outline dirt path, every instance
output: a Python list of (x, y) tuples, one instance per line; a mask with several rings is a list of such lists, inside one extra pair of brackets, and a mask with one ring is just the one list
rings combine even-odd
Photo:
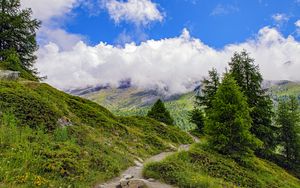
[[(98, 185), (94, 188), (113, 188), (120, 187), (120, 181), (127, 178), (130, 179), (137, 179), (142, 181), (146, 184), (148, 188), (174, 188), (174, 186), (168, 185), (152, 179), (144, 179), (143, 175), (142, 174), (144, 164), (151, 162), (158, 162), (163, 160), (167, 157), (177, 152), (178, 151), (186, 151), (190, 148), (190, 144), (188, 145), (181, 145), (179, 146), (177, 151), (171, 152), (163, 152), (159, 154), (153, 156), (149, 158), (142, 163), (138, 162), (140, 161), (135, 161), (136, 165), (130, 167), (122, 173), (121, 174), (120, 176), (113, 179), (103, 184)], [(198, 138), (193, 137), (193, 138), (195, 142), (199, 142)]]

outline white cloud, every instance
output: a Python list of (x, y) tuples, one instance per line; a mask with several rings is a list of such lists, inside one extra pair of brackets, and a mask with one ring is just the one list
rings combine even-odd
[(296, 27), (300, 28), (300, 20), (299, 20), (295, 22)]
[(59, 28), (55, 29), (50, 29), (46, 27), (42, 27), (39, 31), (39, 44), (43, 46), (44, 45), (48, 44), (50, 42), (54, 43), (62, 50), (66, 50), (64, 51), (70, 50), (79, 42), (83, 40), (84, 38), (84, 36), (69, 33), (64, 30)]
[(299, 37), (300, 35), (300, 20), (299, 20), (295, 22), (296, 29), (296, 33)]
[(79, 1), (80, 0), (21, 0), (21, 4), (23, 8), (31, 8), (33, 11), (33, 16), (38, 19), (43, 21), (47, 21), (52, 18), (62, 16), (69, 12), (76, 6)]
[[(21, 0), (21, 4), (22, 8), (31, 8), (33, 12), (33, 17), (38, 19), (42, 21), (42, 27), (38, 31), (38, 41), (40, 45), (44, 45), (50, 42), (52, 42), (59, 46), (63, 50), (69, 50), (80, 41), (84, 39), (84, 37), (80, 35), (74, 34), (69, 33), (59, 27), (64, 24), (62, 23), (65, 21), (64, 18), (71, 13), (72, 9), (82, 3), (85, 7), (90, 1), (76, 0), (53, 0), (49, 1), (45, 0)], [(53, 18), (57, 18), (54, 21)]]
[(283, 13), (277, 13), (273, 15), (272, 14), (272, 18), (278, 27), (285, 23), (289, 21), (289, 16)]
[(123, 21), (131, 22), (137, 25), (146, 25), (154, 21), (162, 21), (163, 19), (163, 14), (158, 10), (157, 5), (149, 0), (129, 0), (125, 2), (126, 1), (108, 0), (104, 0), (104, 5), (107, 9), (111, 18), (117, 23), (119, 23)]
[(212, 11), (210, 14), (211, 16), (226, 15), (232, 13), (240, 11), (238, 10), (240, 9), (236, 6), (232, 5), (228, 5), (218, 4)]
[[(135, 86), (146, 88), (156, 87), (169, 89), (170, 93), (184, 92), (190, 89), (191, 84), (200, 80), (203, 76), (207, 75), (207, 71), (215, 66), (219, 71), (223, 71), (235, 51), (248, 50), (259, 65), (265, 79), (281, 79), (300, 80), (300, 76), (298, 70), (300, 70), (300, 43), (290, 36), (285, 38), (274, 28), (265, 27), (260, 30), (256, 38), (252, 39), (240, 44), (236, 44), (228, 45), (221, 50), (217, 50), (206, 45), (199, 40), (191, 37), (185, 28), (179, 37), (157, 40), (148, 40), (138, 45), (133, 43), (127, 44), (121, 49), (105, 43), (101, 43), (96, 46), (89, 46), (83, 42), (78, 42), (70, 51), (60, 51), (56, 43), (50, 43), (42, 48), (38, 54), (39, 57), (37, 67), (42, 74), (48, 76), (48, 83), (61, 89), (83, 87), (90, 85), (104, 84), (109, 83), (116, 86), (120, 80), (131, 78), (132, 82)], [(287, 66), (286, 62), (290, 62)]]

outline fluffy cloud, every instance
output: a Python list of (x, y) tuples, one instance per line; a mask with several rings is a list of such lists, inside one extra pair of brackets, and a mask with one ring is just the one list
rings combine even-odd
[(78, 42), (83, 40), (84, 38), (83, 36), (76, 34), (71, 34), (60, 28), (64, 21), (64, 18), (71, 13), (73, 8), (80, 5), (87, 7), (92, 1), (86, 0), (54, 0), (50, 1), (44, 0), (21, 0), (21, 8), (31, 8), (33, 12), (33, 17), (38, 19), (42, 21), (42, 27), (38, 31), (38, 43), (42, 46), (47, 44), (51, 42), (55, 43), (61, 50), (69, 50), (73, 48)]
[(144, 88), (158, 87), (162, 89), (168, 88), (170, 93), (178, 93), (190, 90), (192, 85), (203, 77), (207, 75), (207, 71), (215, 66), (219, 71), (223, 71), (235, 51), (248, 50), (255, 59), (266, 79), (281, 79), (300, 80), (300, 76), (298, 72), (300, 69), (300, 62), (299, 58), (300, 50), (300, 43), (290, 36), (285, 38), (274, 28), (265, 27), (260, 30), (256, 38), (252, 39), (240, 44), (236, 44), (228, 45), (221, 50), (217, 50), (206, 45), (199, 40), (190, 36), (188, 31), (185, 28), (179, 37), (157, 40), (148, 40), (138, 45), (133, 43), (127, 44), (121, 49), (105, 43), (101, 43), (95, 46), (89, 46), (83, 42), (79, 42), (74, 46), (72, 50), (64, 51), (60, 50), (57, 44), (51, 42), (39, 50), (38, 68), (41, 73), (48, 76), (47, 82), (61, 89), (84, 87), (88, 85), (109, 84), (117, 86), (119, 81), (130, 78), (133, 85)]
[(49, 41), (56, 44), (60, 49), (66, 51), (66, 50), (70, 50), (79, 42), (86, 37), (80, 35), (74, 34), (69, 33), (62, 29), (58, 28), (52, 29), (47, 28), (49, 27), (42, 27), (39, 31), (39, 37), (38, 41), (41, 46), (45, 45), (49, 43)]
[(107, 9), (111, 18), (117, 23), (119, 23), (123, 21), (131, 22), (137, 25), (146, 25), (154, 21), (162, 21), (163, 17), (162, 13), (158, 10), (157, 5), (149, 0), (129, 0), (125, 2), (126, 1), (108, 0), (104, 0), (104, 5)]
[(79, 1), (80, 0), (53, 0), (49, 1), (45, 0), (21, 0), (21, 4), (23, 8), (32, 8), (33, 12), (33, 16), (38, 19), (43, 21), (47, 21), (52, 18), (62, 16), (69, 12), (76, 6)]
[(297, 33), (299, 37), (300, 35), (300, 20), (299, 20), (295, 22), (296, 29), (296, 33)]
[(272, 18), (278, 27), (281, 26), (281, 25), (289, 20), (289, 16), (283, 13), (277, 13), (273, 15), (272, 14)]

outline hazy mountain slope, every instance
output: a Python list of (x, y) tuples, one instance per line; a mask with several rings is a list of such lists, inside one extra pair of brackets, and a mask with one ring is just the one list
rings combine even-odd
[(131, 165), (138, 158), (144, 158), (168, 149), (179, 144), (192, 142), (190, 136), (173, 126), (166, 126), (149, 118), (137, 117), (117, 117), (101, 106), (88, 100), (66, 94), (53, 88), (46, 84), (24, 81), (0, 81), (0, 181), (0, 187), (33, 187), (37, 186), (50, 187), (89, 187), (97, 181), (104, 181), (117, 175), (121, 171)]
[(300, 98), (300, 82), (284, 81), (278, 81), (276, 84), (271, 86), (268, 90), (274, 97), (276, 99), (278, 97), (282, 97), (292, 95), (298, 96), (299, 100)]
[(88, 93), (83, 95), (82, 96), (95, 102), (102, 105), (110, 110), (114, 113), (118, 115), (123, 115), (127, 116), (134, 115), (146, 115), (147, 112), (157, 99), (162, 98), (165, 102), (165, 104), (168, 109), (173, 117), (177, 126), (184, 130), (189, 130), (195, 126), (188, 121), (189, 117), (188, 116), (189, 111), (193, 109), (194, 97), (194, 92), (191, 92), (181, 95), (166, 96), (157, 91), (153, 90), (144, 90), (132, 87), (127, 88), (109, 88), (101, 89), (100, 91)]
[[(118, 115), (123, 115), (127, 116), (134, 115), (145, 115), (151, 106), (158, 98), (162, 98), (165, 102), (166, 106), (175, 120), (177, 126), (184, 130), (189, 130), (195, 126), (188, 121), (189, 117), (188, 116), (189, 111), (193, 109), (194, 98), (195, 92), (190, 92), (185, 94), (173, 96), (166, 96), (154, 90), (145, 90), (132, 87), (117, 88), (103, 87), (94, 87), (81, 90), (74, 90), (72, 93), (89, 99), (99, 104), (104, 106), (113, 112)], [(276, 102), (278, 99), (288, 95), (297, 95), (300, 101), (300, 82), (282, 81), (275, 81), (267, 80), (269, 81), (264, 81), (263, 86)]]

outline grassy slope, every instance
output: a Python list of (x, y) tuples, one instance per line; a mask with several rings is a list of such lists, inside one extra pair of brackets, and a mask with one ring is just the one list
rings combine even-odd
[(269, 90), (270, 94), (271, 92), (273, 96), (278, 96), (274, 98), (282, 97), (291, 95), (298, 96), (299, 100), (300, 98), (300, 83), (298, 82), (286, 82), (286, 83), (278, 85), (272, 86)]
[[(144, 158), (170, 148), (170, 144), (176, 145), (182, 143), (188, 143), (192, 142), (191, 138), (185, 133), (174, 127), (164, 125), (151, 119), (139, 117), (117, 117), (104, 108), (93, 102), (66, 94), (55, 89), (46, 84), (41, 84), (34, 82), (16, 82), (0, 81), (0, 113), (1, 117), (0, 128), (0, 186), (23, 187), (41, 186), (48, 187), (68, 186), (75, 187), (88, 187), (97, 181), (104, 181), (117, 175), (122, 170), (133, 164), (134, 159)], [(57, 120), (62, 118), (66, 124), (70, 123), (73, 125), (63, 127)]]
[(194, 144), (189, 151), (184, 151), (173, 155), (161, 162), (147, 164), (144, 170), (144, 174), (146, 177), (159, 179), (162, 181), (182, 187), (193, 188), (214, 188), (221, 187), (219, 188), (228, 187), (248, 187), (255, 188), (253, 187), (292, 188), (300, 188), (300, 180), (294, 177), (281, 168), (271, 162), (254, 157), (245, 165), (241, 165), (226, 157), (208, 149), (202, 144)]
[[(121, 115), (127, 116), (136, 115), (146, 115), (146, 114), (150, 108), (158, 98), (163, 97), (156, 93), (149, 92), (135, 88), (129, 88), (125, 89), (105, 89), (98, 92), (88, 94), (83, 96), (107, 108), (116, 114)], [(195, 127), (188, 121), (188, 113), (193, 109), (194, 93), (190, 92), (179, 97), (168, 99), (165, 103), (175, 121), (175, 124), (179, 127), (184, 130), (189, 130)]]

